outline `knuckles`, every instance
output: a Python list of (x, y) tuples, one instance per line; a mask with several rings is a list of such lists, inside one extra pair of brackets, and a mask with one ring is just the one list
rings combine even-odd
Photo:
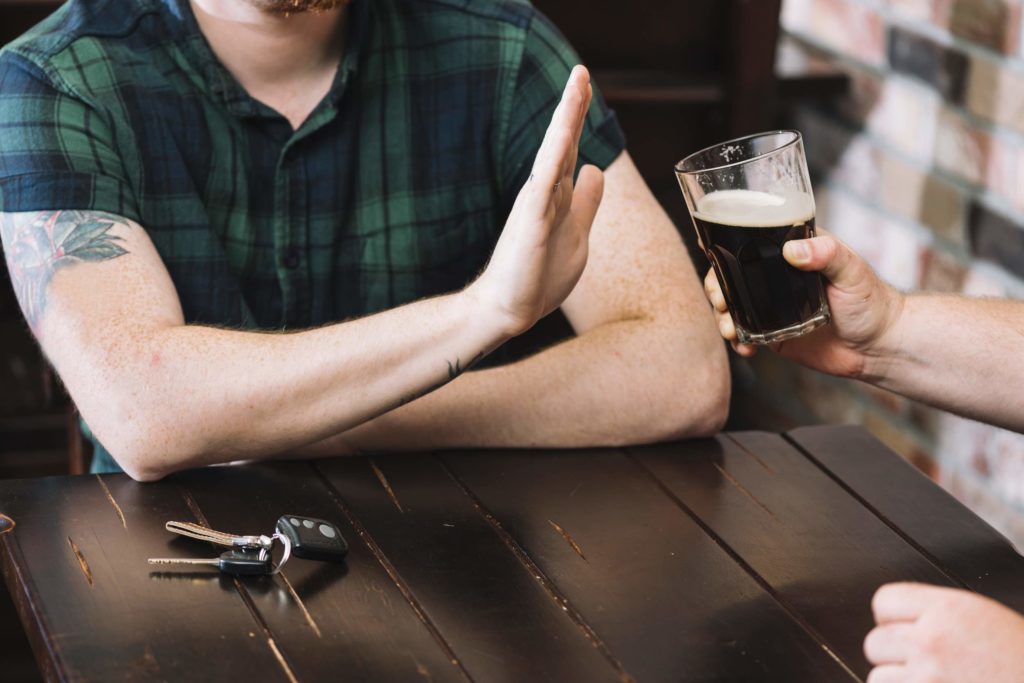
[(949, 650), (950, 643), (949, 634), (945, 629), (934, 624), (921, 624), (915, 633), (914, 643), (916, 651), (931, 660), (941, 660)]

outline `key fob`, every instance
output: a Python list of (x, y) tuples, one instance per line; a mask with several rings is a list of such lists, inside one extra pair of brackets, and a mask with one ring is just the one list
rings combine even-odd
[(218, 567), (223, 573), (239, 576), (268, 575), (272, 573), (270, 554), (252, 550), (228, 550), (220, 555), (218, 562)]
[(339, 562), (343, 560), (348, 551), (348, 545), (336, 525), (324, 520), (294, 515), (284, 515), (277, 521), (276, 528), (278, 533), (288, 538), (291, 543), (291, 554), (296, 557), (313, 560)]

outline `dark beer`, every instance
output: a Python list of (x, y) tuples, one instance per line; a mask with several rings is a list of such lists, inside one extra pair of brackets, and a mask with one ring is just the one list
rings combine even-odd
[(786, 262), (782, 255), (783, 244), (788, 240), (809, 238), (815, 235), (814, 209), (813, 200), (809, 195), (797, 192), (782, 196), (748, 190), (725, 190), (706, 195), (699, 200), (693, 219), (705, 251), (716, 272), (734, 322), (756, 341), (763, 336), (771, 337), (781, 330), (803, 331), (803, 327), (828, 314), (822, 277), (818, 273), (800, 271)]

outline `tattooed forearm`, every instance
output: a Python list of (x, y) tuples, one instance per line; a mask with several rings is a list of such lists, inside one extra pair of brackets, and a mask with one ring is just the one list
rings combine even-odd
[(114, 259), (129, 252), (120, 244), (121, 237), (108, 233), (115, 224), (125, 224), (125, 220), (108, 213), (71, 210), (0, 214), (0, 231), (12, 283), (25, 316), (31, 328), (37, 335), (47, 301), (47, 287), (57, 271), (82, 261), (96, 262)]
[(480, 352), (464, 367), (460, 365), (460, 360), (457, 356), (454, 366), (450, 361), (446, 361), (448, 366), (449, 381), (453, 380), (464, 372), (469, 370), (479, 362), (484, 357), (484, 353)]
[(466, 366), (462, 366), (459, 358), (457, 356), (454, 364), (450, 361), (446, 361), (448, 372), (447, 378), (428, 388), (418, 393), (402, 398), (395, 407), (397, 408), (405, 405), (413, 401), (442, 387), (473, 367), (485, 356), (484, 352), (479, 352)]

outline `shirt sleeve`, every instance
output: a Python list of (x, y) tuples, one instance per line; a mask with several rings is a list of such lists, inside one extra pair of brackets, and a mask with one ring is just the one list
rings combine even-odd
[(0, 55), (0, 211), (11, 212), (69, 209), (103, 211), (139, 221), (139, 211), (109, 124), (104, 115), (80, 99), (54, 86), (40, 67), (16, 53), (8, 52)]
[[(510, 111), (505, 146), (502, 152), (502, 190), (505, 207), (510, 210), (517, 194), (529, 176), (535, 157), (573, 67), (582, 61), (556, 27), (541, 13), (535, 12), (530, 21), (515, 86), (515, 92), (509, 103)], [(614, 113), (608, 108), (595, 84), (594, 94), (581, 139), (576, 172), (585, 164), (592, 164), (604, 170), (625, 150), (625, 139)]]

